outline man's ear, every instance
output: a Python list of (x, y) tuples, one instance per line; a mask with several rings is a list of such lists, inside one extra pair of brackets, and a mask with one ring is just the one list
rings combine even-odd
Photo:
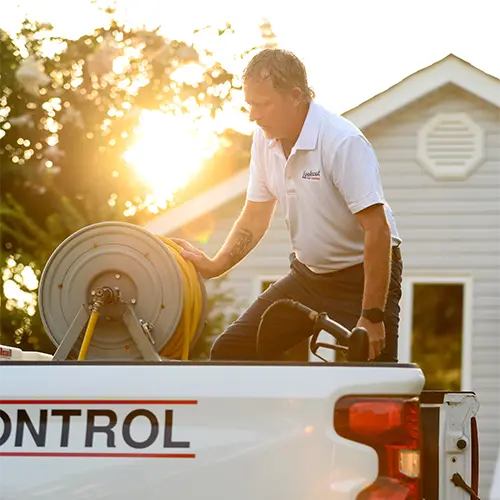
[(303, 100), (303, 94), (302, 90), (298, 87), (294, 87), (291, 92), (291, 94), (292, 100), (295, 106), (297, 106), (301, 104)]

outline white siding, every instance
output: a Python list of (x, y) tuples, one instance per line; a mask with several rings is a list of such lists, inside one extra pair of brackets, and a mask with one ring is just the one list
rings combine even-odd
[[(480, 486), (483, 498), (488, 490), (500, 439), (500, 110), (457, 88), (447, 87), (424, 98), (365, 131), (374, 146), (380, 162), (385, 194), (395, 213), (399, 230), (402, 236), (405, 274), (443, 275), (457, 273), (471, 275), (473, 282), (473, 321), (471, 365), (472, 376), (471, 387), (477, 394), (481, 406), (478, 415), (481, 468)], [(435, 180), (417, 161), (417, 130), (438, 113), (466, 112), (485, 132), (485, 160), (467, 179), (460, 181)]]

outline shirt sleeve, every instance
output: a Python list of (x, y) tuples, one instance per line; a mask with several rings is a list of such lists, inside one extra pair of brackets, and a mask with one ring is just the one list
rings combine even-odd
[(334, 156), (332, 168), (332, 177), (334, 183), (344, 198), (350, 210), (354, 214), (372, 205), (385, 203), (378, 161), (372, 146), (362, 134), (348, 137), (341, 142)]
[(255, 202), (264, 202), (269, 201), (275, 198), (267, 186), (266, 173), (258, 155), (258, 142), (257, 132), (254, 136), (251, 151), (251, 156), (249, 170), (249, 180), (247, 190), (247, 200)]

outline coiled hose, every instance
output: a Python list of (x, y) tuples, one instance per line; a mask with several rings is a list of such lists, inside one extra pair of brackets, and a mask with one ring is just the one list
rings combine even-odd
[[(180, 269), (182, 278), (183, 300), (183, 309), (181, 318), (174, 333), (171, 336), (169, 340), (159, 353), (162, 356), (171, 359), (175, 359), (188, 360), (190, 345), (197, 331), (198, 326), (202, 313), (202, 289), (196, 269), (193, 263), (184, 259), (181, 255), (181, 247), (169, 239), (160, 235), (156, 235), (169, 249), (173, 255)], [(78, 360), (84, 360), (87, 354), (99, 315), (99, 312), (95, 310), (91, 314), (84, 336), (81, 348), (78, 356)]]
[(160, 235), (156, 236), (164, 243), (165, 243), (175, 257), (176, 261), (180, 268), (183, 282), (183, 308), (182, 315), (176, 330), (160, 353), (163, 356), (172, 359), (176, 359), (189, 360), (189, 348), (198, 327), (202, 312), (202, 293), (201, 286), (196, 268), (192, 262), (184, 259), (181, 255), (181, 247), (169, 239)]

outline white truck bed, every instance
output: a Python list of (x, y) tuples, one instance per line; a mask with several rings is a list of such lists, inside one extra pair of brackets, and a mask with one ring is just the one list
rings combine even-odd
[[(422, 371), (414, 365), (394, 364), (376, 366), (364, 364), (281, 364), (277, 365), (202, 363), (133, 363), (13, 362), (0, 364), (0, 393), (3, 429), (0, 439), (1, 500), (136, 499), (299, 500), (350, 500), (377, 478), (378, 456), (372, 448), (340, 437), (335, 431), (333, 421), (335, 404), (341, 397), (350, 394), (419, 396), (424, 383)], [(27, 416), (32, 423), (33, 433), (26, 422)]]

